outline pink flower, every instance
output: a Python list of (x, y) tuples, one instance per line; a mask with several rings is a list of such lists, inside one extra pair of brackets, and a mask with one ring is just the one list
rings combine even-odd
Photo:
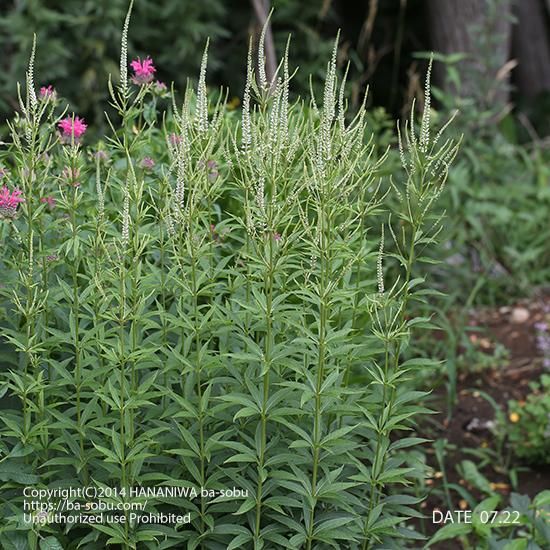
[(52, 99), (50, 100), (55, 100), (56, 98), (56, 91), (51, 84), (47, 86), (42, 86), (40, 89), (40, 98), (46, 101)]
[(141, 162), (141, 166), (143, 169), (148, 170), (152, 169), (155, 165), (155, 161), (150, 157), (144, 157)]
[(41, 203), (44, 203), (48, 205), (48, 207), (50, 210), (54, 208), (56, 204), (56, 200), (54, 197), (50, 196), (45, 196), (47, 197), (42, 197), (40, 200)]
[(153, 79), (153, 76), (157, 69), (154, 67), (152, 59), (149, 56), (142, 61), (139, 57), (131, 62), (130, 64), (133, 70), (134, 70), (134, 74), (132, 78), (132, 82), (137, 85), (141, 85), (150, 83)]
[(274, 232), (273, 235), (273, 239), (277, 242), (279, 242), (281, 239), (282, 238), (280, 233), (276, 232)]
[(58, 126), (62, 132), (64, 138), (69, 139), (73, 136), (77, 140), (86, 132), (87, 126), (82, 118), (73, 115), (65, 118), (59, 122)]
[(20, 203), (24, 202), (21, 191), (16, 187), (11, 193), (5, 184), (0, 191), (0, 217), (5, 217), (12, 218), (15, 216), (17, 208)]

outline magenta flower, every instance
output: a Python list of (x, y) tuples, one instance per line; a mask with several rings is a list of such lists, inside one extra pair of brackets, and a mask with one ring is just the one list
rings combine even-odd
[(151, 169), (155, 166), (155, 162), (152, 158), (147, 156), (142, 159), (141, 163), (141, 167), (146, 170), (150, 170)]
[(157, 69), (154, 67), (152, 59), (149, 56), (142, 61), (139, 57), (131, 62), (130, 64), (133, 70), (134, 70), (134, 74), (132, 78), (132, 82), (137, 85), (141, 85), (150, 83), (153, 79), (153, 76)]
[(280, 233), (276, 232), (274, 232), (273, 235), (273, 239), (277, 242), (279, 242), (280, 241), (282, 237)]
[(0, 217), (12, 218), (16, 215), (17, 208), (20, 203), (24, 202), (21, 191), (16, 187), (11, 193), (5, 184), (0, 191)]
[(161, 94), (167, 91), (167, 86), (164, 82), (157, 80), (154, 83), (154, 91), (159, 94)]
[(45, 196), (47, 197), (42, 197), (40, 200), (41, 203), (47, 204), (49, 209), (51, 210), (55, 207), (56, 203), (56, 199), (54, 197), (50, 196)]
[(87, 125), (84, 120), (77, 116), (72, 115), (65, 118), (59, 122), (58, 126), (62, 132), (62, 137), (70, 140), (72, 136), (77, 140), (84, 134), (87, 128)]
[(51, 84), (47, 86), (42, 86), (40, 89), (40, 98), (46, 101), (49, 100), (55, 100), (56, 98), (56, 91)]

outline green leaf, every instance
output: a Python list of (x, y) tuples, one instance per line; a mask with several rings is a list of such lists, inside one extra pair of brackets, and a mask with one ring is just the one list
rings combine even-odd
[(491, 494), (493, 491), (489, 482), (479, 471), (476, 466), (472, 461), (468, 460), (462, 460), (461, 465), (462, 472), (464, 479), (477, 488), (485, 493)]
[(429, 540), (427, 545), (428, 547), (438, 542), (446, 540), (452, 539), (469, 534), (471, 531), (471, 524), (461, 523), (454, 523), (452, 524), (448, 524), (444, 526), (436, 532), (434, 536)]
[(58, 540), (58, 539), (52, 536), (48, 536), (40, 541), (40, 550), (63, 550), (63, 548), (61, 544)]
[(27, 537), (22, 533), (13, 531), (1, 534), (0, 535), (0, 542), (2, 550), (30, 550), (27, 540)]
[(528, 540), (526, 539), (515, 539), (505, 544), (506, 545), (502, 547), (502, 550), (526, 550), (528, 547)]
[(256, 506), (256, 503), (254, 499), (250, 498), (249, 498), (244, 501), (236, 512), (234, 512), (234, 515), (239, 515), (243, 514), (247, 512)]
[(241, 534), (237, 536), (230, 542), (230, 543), (227, 548), (227, 550), (237, 550), (241, 548), (244, 548), (247, 543), (251, 540), (252, 540), (252, 535), (250, 534)]
[(0, 463), (0, 480), (5, 481), (12, 481), (24, 485), (33, 485), (39, 482), (39, 476), (33, 474), (30, 465), (12, 460), (5, 460)]
[(550, 490), (543, 490), (535, 496), (534, 501), (535, 506), (538, 507), (542, 507), (550, 504)]

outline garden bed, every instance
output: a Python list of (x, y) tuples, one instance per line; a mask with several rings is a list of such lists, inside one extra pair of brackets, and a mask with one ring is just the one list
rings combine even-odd
[[(503, 421), (521, 423), (523, 419), (508, 411), (508, 403), (512, 398), (522, 405), (531, 391), (530, 384), (537, 381), (543, 372), (543, 354), (537, 346), (537, 323), (543, 322), (550, 303), (548, 295), (531, 300), (523, 300), (509, 307), (487, 308), (471, 310), (468, 326), (476, 329), (468, 336), (489, 356), (498, 344), (504, 346), (508, 356), (499, 362), (498, 366), (477, 372), (463, 372), (459, 374), (457, 384), (457, 403), (449, 410), (446, 387), (441, 386), (433, 393), (431, 408), (439, 412), (423, 424), (424, 436), (434, 440), (446, 439), (445, 482), (433, 446), (427, 445), (428, 462), (434, 471), (426, 484), (431, 488), (427, 500), (420, 506), (428, 517), (425, 524), (427, 533), (433, 535), (441, 526), (430, 521), (433, 509), (446, 510), (447, 504), (444, 495), (445, 483), (463, 487), (479, 502), (488, 495), (480, 486), (485, 482), (480, 479), (477, 484), (464, 478), (454, 466), (465, 460), (481, 461), (479, 472), (488, 482), (490, 491), (501, 496), (502, 509), (508, 504), (510, 494), (514, 492), (534, 498), (540, 491), (550, 487), (550, 469), (548, 465), (528, 466), (513, 457), (514, 448), (498, 438), (505, 438)], [(470, 504), (456, 491), (450, 491), (454, 510), (470, 509)], [(432, 547), (443, 550), (463, 548), (459, 543), (446, 540)], [(497, 462), (499, 452), (502, 461), (507, 462), (502, 453), (511, 453), (507, 469)]]

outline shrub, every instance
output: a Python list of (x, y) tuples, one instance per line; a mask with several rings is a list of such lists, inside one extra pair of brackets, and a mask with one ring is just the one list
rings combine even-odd
[[(112, 544), (133, 548), (348, 547), (370, 548), (420, 536), (405, 524), (418, 500), (397, 489), (418, 474), (399, 452), (424, 440), (404, 435), (424, 409), (419, 403), (425, 393), (413, 391), (407, 381), (436, 362), (407, 354), (413, 330), (430, 323), (411, 314), (410, 304), (431, 294), (414, 268), (435, 240), (441, 217), (432, 213), (458, 145), (430, 132), (428, 107), (417, 134), (412, 119), (399, 143), (406, 179), (384, 190), (378, 180), (385, 158), (376, 158), (366, 136), (364, 107), (350, 121), (343, 99), (344, 80), (337, 77), (335, 53), (328, 64), (322, 105), (288, 102), (290, 75), (287, 50), (273, 86), (266, 82), (261, 46), (256, 76), (249, 54), (241, 120), (224, 111), (223, 98), (212, 104), (206, 90), (207, 49), (203, 57), (197, 89), (187, 88), (180, 106), (174, 97), (171, 116), (162, 114), (163, 129), (157, 128), (156, 89), (142, 63), (135, 85), (127, 73), (128, 14), (123, 35), (120, 83), (108, 85), (118, 120), (107, 120), (112, 132), (94, 153), (86, 147), (85, 123), (72, 114), (60, 113), (54, 95), (45, 92), (37, 97), (33, 80), (34, 48), (27, 74), (25, 101), (11, 126), (8, 189), (20, 188), (22, 198), (2, 220), (2, 359), (5, 365), (2, 391), (9, 403), (2, 415), (0, 477), (3, 481), (0, 536), (3, 545), (103, 548)], [(49, 523), (50, 511), (42, 513), (43, 525), (24, 519), (22, 484), (44, 488), (93, 487), (107, 504), (142, 506), (145, 510), (116, 512), (119, 521), (94, 525)], [(136, 496), (130, 488), (179, 487), (180, 495)], [(189, 514), (189, 524), (160, 524), (155, 514)], [(388, 213), (383, 202), (387, 193), (394, 193), (399, 206)], [(398, 263), (398, 275), (389, 281), (385, 266)]]

